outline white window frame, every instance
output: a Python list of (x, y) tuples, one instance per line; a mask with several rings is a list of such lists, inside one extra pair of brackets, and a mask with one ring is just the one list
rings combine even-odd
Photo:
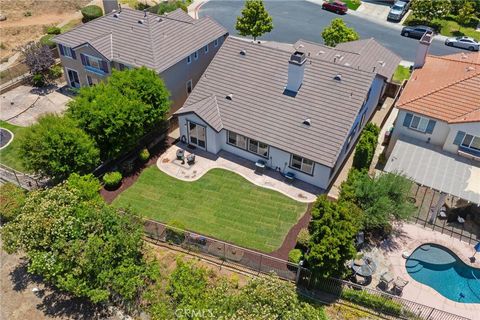
[(187, 64), (191, 64), (192, 60), (191, 56), (190, 54), (187, 58)]
[[(304, 173), (309, 175), (313, 175), (315, 164), (315, 162), (311, 160), (295, 154), (291, 154), (289, 167), (293, 169)], [(293, 164), (294, 157), (297, 157), (301, 159), (301, 160), (296, 159), (298, 160), (296, 161), (300, 161), (300, 168), (294, 167)], [(311, 166), (309, 171), (304, 168), (304, 166)], [(306, 160), (307, 161), (311, 162), (311, 164), (305, 164)]]
[(214, 46), (217, 47), (218, 47), (219, 41), (220, 40), (216, 39), (214, 41)]
[[(480, 140), (480, 137), (473, 135), (467, 133), (462, 140), (462, 141), (460, 145), (461, 147), (466, 148), (477, 151), (480, 151), (480, 148), (472, 147), (472, 143), (477, 139)], [(466, 145), (464, 145), (465, 141), (467, 137), (468, 136), (472, 137), (470, 142)]]
[[(63, 49), (64, 55), (61, 56), (66, 57), (73, 60), (73, 56), (72, 53), (73, 49), (70, 47), (68, 47), (64, 45), (62, 45)], [(67, 53), (68, 51), (68, 55)]]
[[(76, 89), (81, 88), (81, 86), (80, 77), (78, 71), (74, 69), (65, 67), (67, 79), (68, 79), (68, 83), (69, 87), (73, 87), (71, 86), (71, 82), (72, 82), (68, 73), (68, 71), (72, 71), (76, 73), (77, 74), (79, 87)], [(75, 86), (74, 88), (76, 88)]]
[[(430, 119), (423, 117), (415, 115), (412, 115), (412, 119), (410, 123), (409, 128), (417, 131), (425, 133), (427, 129), (428, 125)], [(413, 124), (416, 117), (418, 120), (417, 126), (415, 127), (414, 128)]]
[[(268, 159), (269, 155), (269, 145), (258, 140), (249, 138), (243, 135), (236, 133), (232, 131), (227, 131), (227, 144), (231, 145), (243, 150), (259, 156)], [(250, 147), (251, 141), (257, 142), (257, 146), (256, 151), (251, 149)], [(261, 153), (260, 150), (260, 144), (265, 145), (266, 147), (266, 154)], [(234, 135), (235, 139), (235, 143), (231, 142), (230, 139), (231, 135)]]
[(199, 50), (195, 51), (193, 55), (194, 55), (194, 60), (198, 60), (199, 56), (199, 52), (198, 51)]
[(204, 53), (208, 53), (209, 51), (209, 45), (207, 44), (204, 48)]
[[(191, 79), (187, 81), (186, 84), (186, 90), (188, 96), (193, 90), (193, 83)], [(190, 88), (190, 93), (189, 90), (189, 86)]]

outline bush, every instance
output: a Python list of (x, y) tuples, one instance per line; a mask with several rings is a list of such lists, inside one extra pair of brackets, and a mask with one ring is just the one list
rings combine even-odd
[(306, 250), (308, 247), (310, 239), (310, 234), (306, 228), (302, 228), (299, 233), (297, 237), (297, 246), (301, 249)]
[(298, 264), (301, 260), (303, 255), (301, 250), (297, 249), (293, 249), (289, 252), (288, 257), (288, 261)]
[(0, 218), (2, 222), (7, 222), (13, 220), (18, 214), (25, 201), (26, 196), (25, 191), (21, 188), (11, 183), (6, 183), (0, 186)]
[(59, 27), (53, 26), (51, 26), (46, 28), (46, 33), (52, 35), (56, 35), (61, 34), (61, 29)]
[(150, 156), (150, 154), (147, 148), (145, 148), (141, 150), (139, 154), (139, 157), (142, 162), (147, 162)]
[(88, 22), (95, 19), (100, 17), (103, 15), (103, 11), (102, 10), (99, 6), (94, 5), (90, 5), (81, 9), (81, 12), (83, 16), (82, 22)]
[(343, 289), (341, 295), (342, 299), (344, 299), (354, 303), (360, 305), (392, 315), (397, 316), (402, 315), (402, 305), (390, 299), (381, 296), (377, 296), (370, 294), (363, 290)]
[(49, 46), (47, 47), (52, 48), (53, 48), (57, 45), (51, 40), (55, 35), (51, 34), (49, 34), (42, 36), (39, 41), (43, 45)]
[(63, 70), (61, 66), (59, 65), (54, 65), (56, 66), (52, 66), (49, 71), (49, 77), (52, 79), (57, 79), (61, 77), (63, 73)]
[(125, 161), (121, 164), (121, 172), (126, 176), (130, 175), (134, 170), (135, 169), (134, 160), (130, 159)]
[(120, 184), (122, 179), (122, 175), (121, 173), (117, 171), (113, 171), (113, 172), (106, 173), (103, 177), (103, 181), (106, 189), (116, 189)]
[(360, 170), (369, 168), (373, 158), (378, 141), (379, 131), (380, 133), (380, 128), (376, 125), (372, 123), (368, 123), (365, 127), (361, 134), (360, 138), (356, 147), (353, 160), (353, 167)]
[(32, 78), (32, 85), (36, 87), (41, 87), (45, 86), (45, 79), (43, 75), (39, 73), (35, 74), (34, 74)]
[(161, 14), (160, 15), (170, 12), (174, 11), (179, 8), (186, 12), (188, 11), (187, 6), (181, 1), (177, 1), (173, 2), (164, 2), (159, 4), (157, 10), (157, 14)]

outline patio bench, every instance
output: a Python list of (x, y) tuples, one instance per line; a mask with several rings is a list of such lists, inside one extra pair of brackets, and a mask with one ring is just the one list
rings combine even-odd
[(260, 159), (255, 162), (255, 171), (259, 173), (263, 173), (265, 169), (266, 165), (266, 162), (264, 160)]
[(295, 178), (295, 173), (292, 172), (288, 172), (284, 174), (285, 181), (291, 184), (292, 183), (294, 182)]

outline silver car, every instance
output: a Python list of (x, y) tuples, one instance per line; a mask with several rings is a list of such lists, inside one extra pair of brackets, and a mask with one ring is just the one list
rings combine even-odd
[(409, 3), (404, 1), (397, 1), (391, 8), (388, 14), (387, 19), (387, 20), (400, 21), (406, 13), (407, 12), (409, 7)]
[(466, 49), (470, 50), (471, 51), (479, 51), (479, 49), (480, 45), (478, 41), (470, 37), (463, 36), (461, 37), (455, 37), (447, 38), (445, 41), (445, 45), (450, 46)]

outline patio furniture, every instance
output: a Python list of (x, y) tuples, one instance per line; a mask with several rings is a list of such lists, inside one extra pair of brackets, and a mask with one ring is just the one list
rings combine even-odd
[(401, 297), (404, 287), (410, 282), (399, 277), (398, 276), (393, 285), (393, 293)]
[(445, 205), (443, 205), (440, 209), (438, 213), (438, 218), (442, 219), (446, 219), (447, 217), (446, 209), (447, 211), (447, 209)]
[(266, 165), (266, 162), (264, 160), (260, 159), (255, 162), (255, 171), (259, 173), (263, 173), (265, 169)]
[(195, 154), (191, 153), (193, 154), (189, 154), (187, 157), (187, 164), (190, 165), (194, 164), (195, 162)]
[(292, 172), (288, 172), (284, 174), (285, 181), (286, 181), (291, 184), (292, 183), (294, 182), (295, 178), (295, 174)]
[(178, 149), (176, 152), (176, 156), (177, 160), (182, 160), (182, 161), (184, 160), (185, 150), (183, 149)]
[(464, 224), (465, 223), (465, 219), (463, 217), (459, 216), (457, 218), (457, 222), (461, 224)]
[(377, 267), (376, 264), (371, 258), (367, 257), (362, 257), (364, 258), (352, 260), (350, 266), (353, 271), (354, 271), (355, 275), (358, 275), (364, 278), (367, 278), (372, 276), (375, 272)]
[(365, 241), (365, 237), (364, 232), (360, 231), (362, 232), (358, 232), (356, 236), (355, 244), (357, 248), (358, 248), (362, 247)]
[(393, 276), (387, 271), (388, 272), (384, 272), (380, 277), (379, 287), (383, 290), (387, 291), (388, 290), (390, 285), (394, 280)]

